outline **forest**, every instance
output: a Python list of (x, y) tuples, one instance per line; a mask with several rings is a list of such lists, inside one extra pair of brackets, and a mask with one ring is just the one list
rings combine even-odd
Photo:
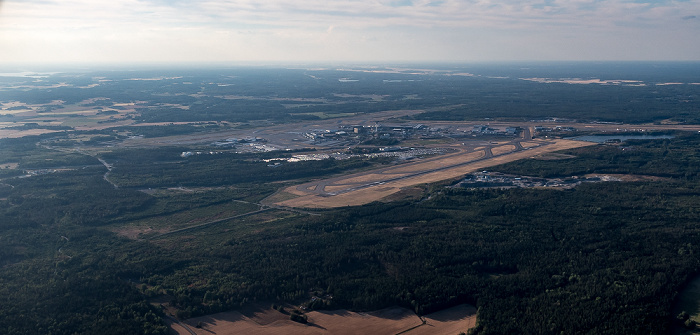
[[(665, 333), (672, 323), (671, 306), (683, 284), (700, 271), (698, 242), (700, 211), (699, 135), (679, 132), (674, 139), (634, 141), (569, 150), (565, 160), (528, 159), (496, 167), (494, 172), (551, 177), (599, 173), (653, 176), (658, 178), (631, 182), (586, 183), (569, 190), (527, 189), (473, 189), (452, 187), (450, 182), (426, 186), (423, 200), (382, 203), (309, 213), (273, 209), (239, 219), (235, 218), (196, 230), (160, 236), (152, 231), (131, 239), (117, 233), (138, 223), (158, 229), (200, 212), (212, 216), (256, 211), (261, 200), (292, 180), (317, 177), (381, 162), (311, 162), (301, 170), (257, 168), (259, 182), (243, 182), (229, 166), (252, 164), (255, 154), (202, 156), (186, 163), (178, 154), (183, 148), (157, 150), (121, 149), (102, 153), (100, 157), (114, 164), (110, 175), (120, 187), (116, 189), (102, 178), (106, 170), (96, 159), (28, 145), (41, 139), (2, 140), (3, 160), (36, 166), (42, 160), (82, 168), (24, 178), (3, 176), (0, 191), (0, 291), (0, 332), (10, 334), (46, 334), (103, 333), (166, 334), (159, 306), (148, 303), (151, 298), (167, 296), (182, 318), (238, 308), (252, 302), (307, 304), (312, 309), (348, 309), (366, 311), (399, 304), (421, 315), (466, 302), (478, 307), (477, 334), (529, 333), (602, 334)], [(166, 191), (183, 185), (194, 188), (194, 192)], [(177, 179), (187, 173), (188, 180)], [(329, 298), (309, 300), (313, 296)]]
[[(391, 68), (316, 69), (250, 67), (236, 67), (225, 69), (168, 69), (131, 71), (119, 70), (112, 71), (88, 70), (77, 73), (58, 73), (34, 82), (33, 78), (0, 77), (0, 101), (22, 103), (4, 109), (8, 112), (26, 105), (41, 105), (37, 112), (49, 115), (68, 105), (97, 108), (102, 114), (115, 113), (126, 103), (136, 103), (137, 109), (127, 117), (138, 123), (165, 122), (222, 122), (243, 123), (262, 120), (281, 122), (317, 119), (319, 113), (347, 114), (368, 113), (390, 110), (418, 110), (423, 112), (408, 118), (415, 120), (484, 120), (494, 119), (524, 121), (551, 117), (588, 121), (639, 123), (670, 121), (678, 123), (700, 123), (696, 112), (700, 106), (695, 82), (700, 74), (694, 64), (641, 62), (628, 64), (606, 63), (597, 64), (583, 63), (539, 64), (438, 66), (435, 70), (427, 72), (412, 69), (398, 70)], [(136, 134), (153, 136), (200, 131), (217, 127), (213, 124), (197, 126), (171, 124), (158, 127), (129, 127)], [(574, 78), (617, 81), (623, 80), (622, 84), (571, 84), (555, 81)], [(16, 128), (72, 129), (71, 125), (51, 125), (42, 123)], [(0, 122), (21, 122), (21, 118), (12, 113), (0, 113)], [(534, 77), (555, 80), (551, 82), (531, 82)], [(680, 82), (670, 86), (667, 81)]]
[[(529, 158), (493, 167), (489, 171), (525, 176), (553, 178), (607, 174), (620, 181), (585, 183), (570, 189), (531, 188), (477, 189), (456, 186), (459, 179), (421, 186), (417, 197), (325, 210), (289, 209), (273, 205), (268, 199), (286, 196), (278, 190), (309, 181), (398, 163), (391, 158), (360, 158), (271, 164), (264, 159), (288, 157), (296, 151), (244, 153), (203, 144), (144, 147), (117, 145), (131, 137), (151, 138), (313, 120), (332, 115), (368, 115), (379, 111), (410, 110), (416, 113), (394, 122), (432, 120), (524, 121), (549, 118), (585, 121), (686, 125), (700, 122), (697, 78), (700, 68), (687, 63), (638, 63), (435, 66), (432, 72), (376, 66), (347, 69), (254, 68), (93, 71), (52, 74), (40, 79), (0, 77), (0, 118), (6, 131), (50, 130), (54, 133), (0, 139), (0, 334), (168, 334), (163, 306), (171, 308), (179, 319), (243, 308), (252, 304), (305, 306), (309, 309), (368, 311), (399, 305), (422, 315), (464, 303), (478, 307), (478, 320), (471, 334), (666, 334), (677, 321), (670, 308), (688, 281), (700, 274), (700, 134), (676, 131), (669, 139), (624, 141), (561, 151), (553, 159)], [(98, 110), (94, 129), (77, 130), (79, 116), (52, 116), (63, 105)], [(636, 85), (531, 82), (531, 78), (628, 80)], [(352, 150), (360, 152), (379, 150), (365, 145), (402, 145), (393, 139), (373, 139)], [(124, 119), (106, 119), (127, 107), (136, 106)], [(183, 151), (209, 152), (184, 158)]]

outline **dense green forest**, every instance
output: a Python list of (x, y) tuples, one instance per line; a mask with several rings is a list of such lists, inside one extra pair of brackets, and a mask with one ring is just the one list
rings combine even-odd
[[(86, 71), (75, 73), (59, 73), (43, 78), (41, 84), (51, 88), (35, 87), (34, 78), (0, 77), (0, 99), (6, 102), (15, 101), (26, 105), (41, 104), (40, 112), (60, 111), (63, 105), (79, 104), (101, 109), (101, 113), (115, 113), (121, 103), (137, 103), (137, 111), (128, 116), (138, 122), (248, 122), (258, 120), (273, 120), (280, 122), (316, 119), (315, 113), (370, 113), (389, 110), (418, 110), (423, 112), (411, 118), (418, 120), (473, 120), (498, 119), (523, 121), (553, 117), (570, 119), (633, 123), (656, 122), (667, 120), (684, 123), (698, 123), (700, 103), (696, 82), (699, 75), (696, 65), (684, 63), (640, 63), (626, 64), (563, 63), (558, 65), (528, 64), (509, 66), (497, 65), (441, 66), (432, 71), (362, 68), (337, 70), (327, 69), (283, 69), (279, 68), (173, 69), (130, 71)], [(132, 131), (149, 136), (159, 136), (212, 129), (217, 125), (171, 125), (144, 128), (132, 127)], [(604, 84), (574, 85), (561, 82), (530, 82), (532, 78), (559, 80), (577, 78), (600, 80), (627, 81), (620, 84)], [(68, 126), (36, 125), (19, 125), (15, 128), (72, 129)], [(0, 120), (16, 122), (22, 118), (0, 112)], [(677, 85), (666, 85), (666, 81), (681, 82)]]
[[(657, 176), (655, 181), (588, 183), (569, 190), (521, 189), (500, 190), (455, 188), (446, 183), (428, 187), (423, 201), (384, 203), (310, 213), (274, 209), (240, 218), (234, 215), (256, 211), (258, 202), (284, 184), (261, 182), (317, 177), (376, 163), (357, 161), (307, 162), (316, 165), (285, 169), (255, 165), (255, 154), (202, 156), (189, 160), (179, 157), (182, 148), (152, 150), (122, 149), (100, 154), (114, 166), (109, 176), (120, 188), (115, 188), (102, 178), (107, 170), (92, 157), (48, 150), (32, 144), (41, 139), (1, 140), (5, 159), (34, 167), (43, 159), (76, 167), (72, 170), (22, 178), (2, 176), (0, 192), (0, 332), (8, 334), (48, 334), (100, 333), (166, 334), (160, 308), (148, 303), (149, 298), (167, 295), (181, 318), (238, 308), (254, 301), (307, 303), (311, 309), (371, 310), (398, 304), (423, 314), (465, 302), (478, 306), (478, 334), (530, 333), (599, 334), (663, 333), (669, 329), (671, 305), (682, 285), (700, 271), (698, 244), (700, 212), (700, 136), (680, 133), (674, 139), (626, 142), (620, 145), (602, 145), (566, 151), (572, 158), (560, 160), (524, 160), (493, 168), (501, 172), (549, 177), (603, 173)], [(155, 231), (131, 240), (116, 233), (139, 223), (158, 229), (177, 222), (161, 222), (202, 212), (214, 218), (221, 211), (234, 217), (202, 228), (161, 236)], [(257, 172), (258, 182), (241, 182), (246, 166)], [(167, 191), (178, 186), (198, 187), (193, 192)], [(324, 297), (311, 304), (310, 296)]]
[[(673, 139), (638, 140), (566, 150), (554, 159), (525, 159), (488, 169), (515, 175), (553, 178), (602, 174), (628, 175), (628, 181), (585, 183), (571, 189), (473, 189), (457, 187), (455, 181), (422, 186), (420, 199), (325, 210), (295, 210), (276, 207), (264, 201), (284, 187), (314, 179), (396, 163), (391, 158), (308, 161), (273, 165), (263, 159), (291, 156), (292, 152), (235, 153), (233, 149), (192, 146), (136, 148), (114, 145), (133, 136), (159, 137), (316, 119), (330, 115), (356, 115), (391, 110), (412, 110), (411, 120), (527, 120), (553, 117), (627, 123), (700, 123), (697, 77), (700, 67), (682, 63), (441, 66), (430, 72), (371, 67), (342, 70), (247, 68), (56, 73), (41, 79), (0, 77), (0, 103), (0, 117), (9, 131), (50, 130), (52, 134), (0, 140), (0, 334), (167, 334), (163, 309), (154, 298), (177, 310), (178, 319), (245, 307), (252, 303), (305, 305), (310, 309), (350, 309), (363, 312), (399, 304), (422, 315), (467, 302), (479, 308), (475, 334), (666, 334), (674, 320), (670, 307), (688, 280), (700, 274), (700, 134), (676, 132)], [(121, 115), (124, 123), (159, 122), (163, 125), (110, 125), (117, 120), (104, 118), (94, 130), (74, 130), (76, 116), (49, 116), (63, 104), (91, 108), (99, 115)], [(633, 84), (575, 85), (555, 81), (564, 78), (631, 80)], [(367, 145), (396, 145), (397, 139), (368, 139)], [(119, 114), (121, 103), (137, 107), (126, 115)], [(182, 157), (184, 151), (202, 151), (206, 154)], [(553, 82), (533, 83), (531, 78), (550, 78)]]

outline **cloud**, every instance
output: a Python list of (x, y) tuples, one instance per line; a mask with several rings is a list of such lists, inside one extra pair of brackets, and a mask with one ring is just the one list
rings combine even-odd
[(167, 1), (163, 0), (122, 0), (118, 1), (90, 0), (12, 0), (7, 2), (14, 10), (9, 14), (21, 19), (25, 26), (37, 24), (60, 29), (65, 28), (117, 24), (156, 24), (163, 27), (176, 26), (228, 27), (233, 29), (243, 26), (289, 27), (317, 29), (335, 24), (359, 28), (408, 26), (419, 27), (496, 27), (505, 29), (512, 28), (558, 26), (562, 25), (594, 27), (606, 27), (612, 22), (644, 20), (654, 22), (664, 19), (655, 15), (653, 9), (658, 8), (671, 11), (684, 7), (700, 9), (697, 1), (659, 3), (653, 4), (615, 0), (603, 2), (588, 0), (543, 0), (505, 1), (479, 0), (470, 1), (452, 0), (433, 1), (429, 0), (307, 0), (303, 1), (275, 0), (262, 1), (250, 0)]
[[(577, 40), (611, 49), (630, 39), (637, 40), (644, 36), (659, 36), (659, 43), (692, 38), (693, 32), (677, 18), (692, 20), (697, 18), (686, 13), (700, 12), (700, 0), (675, 0), (653, 1), (627, 0), (297, 0), (204, 0), (198, 1), (168, 0), (0, 0), (0, 45), (35, 46), (31, 48), (5, 48), (0, 51), (2, 57), (26, 58), (26, 53), (51, 49), (64, 57), (103, 57), (108, 52), (121, 57), (146, 57), (150, 59), (168, 57), (196, 57), (197, 52), (181, 52), (183, 48), (197, 48), (202, 55), (239, 59), (245, 57), (260, 58), (259, 54), (293, 55), (300, 58), (310, 54), (335, 58), (333, 48), (343, 51), (337, 54), (354, 56), (381, 55), (388, 57), (410, 57), (410, 52), (429, 58), (431, 53), (443, 58), (478, 57), (489, 59), (488, 53), (520, 55), (527, 54), (538, 55), (538, 50), (555, 50), (558, 55), (564, 55), (559, 46)], [(580, 54), (574, 42), (570, 54)], [(605, 55), (605, 50), (596, 52), (591, 54)], [(642, 41), (639, 47), (648, 48)]]

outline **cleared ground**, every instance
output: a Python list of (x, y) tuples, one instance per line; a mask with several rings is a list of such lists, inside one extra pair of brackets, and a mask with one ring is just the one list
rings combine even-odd
[(494, 147), (492, 150), (493, 155), (499, 155), (514, 151), (516, 149), (514, 145), (502, 145), (504, 146)]
[[(306, 313), (309, 323), (305, 325), (291, 321), (287, 315), (271, 309), (259, 309), (254, 311), (228, 312), (189, 319), (183, 322), (190, 330), (197, 334), (215, 334), (222, 335), (245, 334), (257, 334), (261, 335), (274, 334), (308, 335), (321, 334), (347, 335), (354, 334), (392, 335), (400, 333), (414, 335), (430, 334), (439, 335), (451, 335), (466, 331), (475, 325), (476, 317), (476, 309), (469, 305), (462, 305), (425, 316), (425, 322), (411, 311), (404, 308), (394, 307), (367, 313), (358, 313), (345, 310), (327, 311), (315, 311)], [(177, 334), (190, 335), (188, 331), (179, 325), (171, 324), (172, 331)], [(199, 323), (202, 328), (195, 328)]]
[[(538, 140), (530, 142), (519, 142), (528, 144), (529, 149), (514, 151), (515, 147), (511, 144), (494, 147), (486, 147), (478, 151), (469, 152), (465, 150), (458, 154), (452, 154), (419, 162), (345, 176), (290, 187), (284, 190), (299, 197), (278, 202), (280, 206), (308, 208), (328, 208), (360, 205), (379, 200), (398, 192), (406, 188), (421, 184), (430, 183), (456, 178), (462, 175), (497, 165), (546, 153), (567, 149), (592, 145), (593, 143), (588, 142), (565, 140)], [(536, 147), (531, 143), (538, 143)]]
[(196, 208), (180, 211), (170, 214), (131, 220), (127, 223), (113, 228), (113, 231), (122, 236), (132, 239), (137, 239), (156, 234), (160, 234), (195, 226), (206, 223), (255, 211), (259, 209), (257, 205), (238, 202), (226, 202), (226, 203)]
[(466, 333), (466, 330), (476, 326), (476, 307), (465, 304), (424, 316), (425, 324), (402, 334), (411, 335), (437, 335), (458, 334), (462, 332)]

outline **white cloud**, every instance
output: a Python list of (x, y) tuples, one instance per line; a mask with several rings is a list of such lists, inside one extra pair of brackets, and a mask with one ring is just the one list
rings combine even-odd
[[(408, 1), (386, 0), (267, 0), (180, 1), (164, 0), (6, 0), (0, 8), (0, 58), (12, 60), (46, 60), (50, 56), (58, 60), (136, 61), (173, 60), (302, 60), (307, 59), (370, 60), (374, 57), (383, 60), (477, 60), (526, 58), (531, 59), (648, 59), (658, 58), (699, 59), (700, 51), (691, 41), (700, 29), (700, 20), (685, 18), (700, 14), (700, 0), (640, 2), (623, 0), (532, 0), (516, 1), (470, 0), (418, 0)], [(654, 42), (669, 48), (662, 53), (654, 48)]]

